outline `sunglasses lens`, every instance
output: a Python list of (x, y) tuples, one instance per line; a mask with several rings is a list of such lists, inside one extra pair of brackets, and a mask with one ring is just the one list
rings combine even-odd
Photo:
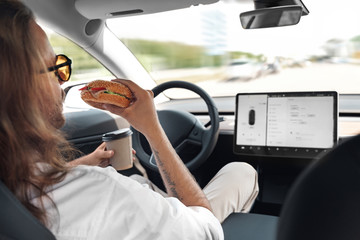
[[(71, 71), (70, 64), (59, 68), (57, 71), (58, 77), (62, 79), (60, 80), (67, 81), (71, 78), (70, 77)], [(56, 65), (58, 65), (67, 62), (68, 60), (65, 56), (59, 55), (57, 56)]]

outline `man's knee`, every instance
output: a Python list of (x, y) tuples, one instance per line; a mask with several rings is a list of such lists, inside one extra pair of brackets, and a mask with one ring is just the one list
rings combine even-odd
[(255, 169), (249, 164), (244, 162), (231, 162), (223, 167), (220, 171), (229, 178), (233, 180), (235, 183), (252, 181), (254, 183), (251, 185), (254, 185), (256, 181), (257, 184), (257, 173)]
[(237, 211), (245, 212), (249, 212), (258, 194), (259, 190), (257, 173), (255, 169), (250, 165), (246, 163), (242, 162), (234, 162), (224, 166), (226, 173), (232, 180), (228, 179), (227, 182), (231, 184), (231, 188), (233, 192), (233, 194), (237, 194), (239, 206), (242, 209), (237, 209)]
[(224, 169), (227, 180), (227, 184), (231, 184), (233, 186), (229, 187), (234, 190), (237, 189), (239, 195), (243, 198), (252, 198), (252, 196), (257, 195), (258, 191), (258, 179), (257, 172), (250, 164), (243, 162), (232, 162), (223, 167)]
[(243, 162), (233, 162), (224, 166), (212, 180), (204, 190), (213, 208), (215, 215), (221, 222), (230, 214), (234, 212), (248, 212), (253, 204), (258, 193), (257, 171), (250, 165)]

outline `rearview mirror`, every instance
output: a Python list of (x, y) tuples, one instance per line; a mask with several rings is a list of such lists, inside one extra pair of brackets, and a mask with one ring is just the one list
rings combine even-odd
[(264, 28), (285, 26), (294, 25), (299, 22), (302, 15), (302, 6), (292, 5), (291, 6), (287, 6), (264, 8), (246, 12), (240, 14), (240, 19), (243, 29), (251, 29)]

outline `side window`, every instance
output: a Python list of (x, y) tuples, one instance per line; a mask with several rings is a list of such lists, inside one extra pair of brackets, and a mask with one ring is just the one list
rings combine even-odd
[(111, 79), (115, 77), (102, 65), (95, 59), (85, 51), (81, 48), (69, 40), (58, 34), (53, 32), (47, 31), (48, 38), (56, 54), (64, 54), (68, 56), (72, 61), (72, 73), (71, 77), (70, 82), (80, 81), (84, 82), (95, 79)]
[[(94, 58), (84, 50), (71, 41), (60, 35), (48, 29), (43, 28), (45, 31), (54, 50), (56, 54), (64, 54), (69, 57), (72, 61), (72, 72), (70, 80), (66, 83), (61, 86), (65, 88), (70, 85), (74, 85), (80, 83), (85, 83), (94, 80), (99, 79), (106, 80), (115, 79), (114, 75), (110, 73), (107, 69)], [(85, 107), (88, 108), (89, 106), (82, 101), (80, 97), (80, 92), (77, 90), (81, 87), (73, 87), (68, 93), (65, 100), (65, 106), (73, 108), (81, 108)]]

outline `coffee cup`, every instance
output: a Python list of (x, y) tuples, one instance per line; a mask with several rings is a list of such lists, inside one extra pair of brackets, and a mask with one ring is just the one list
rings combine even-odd
[(110, 164), (117, 170), (123, 170), (131, 168), (133, 165), (132, 147), (132, 143), (131, 139), (132, 131), (128, 128), (124, 128), (114, 131), (103, 134), (102, 139), (106, 144), (107, 150), (113, 150), (114, 154), (112, 158), (110, 158)]

